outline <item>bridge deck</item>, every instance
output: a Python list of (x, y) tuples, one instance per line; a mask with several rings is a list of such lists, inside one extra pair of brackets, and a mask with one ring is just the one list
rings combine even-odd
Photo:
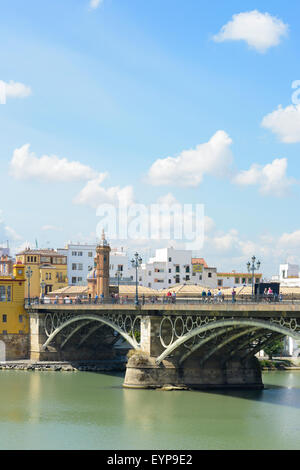
[(61, 312), (65, 311), (82, 313), (87, 312), (99, 313), (104, 312), (113, 312), (113, 311), (125, 313), (126, 311), (140, 315), (194, 315), (221, 316), (241, 316), (245, 317), (252, 316), (263, 316), (276, 317), (280, 316), (284, 317), (290, 314), (296, 317), (300, 317), (300, 303), (258, 303), (236, 304), (229, 303), (215, 304), (187, 304), (181, 303), (179, 304), (149, 304), (137, 306), (133, 304), (41, 304), (26, 306), (27, 311), (34, 312)]

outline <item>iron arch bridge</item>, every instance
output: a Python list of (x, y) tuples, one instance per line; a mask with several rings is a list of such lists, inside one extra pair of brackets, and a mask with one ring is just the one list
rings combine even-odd
[(46, 313), (43, 324), (45, 341), (42, 346), (43, 352), (60, 337), (60, 349), (64, 348), (76, 334), (79, 335), (78, 347), (87, 342), (95, 332), (106, 326), (113, 330), (112, 332), (115, 337), (115, 342), (121, 337), (128, 342), (131, 347), (137, 350), (140, 350), (140, 329), (141, 317), (128, 312), (126, 313), (101, 312), (101, 316), (90, 312), (77, 314), (73, 312), (50, 311)]
[(182, 366), (193, 353), (202, 352), (199, 365), (203, 366), (207, 360), (217, 354), (222, 355), (222, 362), (225, 363), (236, 355), (245, 360), (256, 354), (268, 345), (278, 339), (288, 336), (300, 341), (300, 318), (287, 318), (283, 317), (263, 318), (216, 317), (200, 315), (177, 315), (175, 316), (165, 316), (161, 319), (159, 327), (159, 339), (162, 351), (156, 358), (156, 364), (160, 365), (166, 359), (172, 357), (177, 358), (178, 365)]

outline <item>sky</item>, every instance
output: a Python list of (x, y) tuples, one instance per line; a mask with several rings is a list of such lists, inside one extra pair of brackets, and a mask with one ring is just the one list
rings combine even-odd
[[(144, 2), (137, 0), (14, 0), (1, 3), (0, 28), (0, 168), (1, 174), (0, 243), (9, 244), (14, 254), (27, 246), (43, 248), (61, 248), (68, 242), (97, 243), (103, 223), (98, 210), (105, 205), (116, 207), (121, 203), (135, 211), (138, 204), (148, 211), (151, 205), (168, 204), (200, 206), (204, 208), (203, 232), (197, 233), (193, 245), (194, 252), (220, 271), (245, 271), (247, 262), (254, 254), (261, 263), (261, 271), (267, 276), (278, 274), (279, 264), (287, 261), (300, 264), (299, 180), (300, 116), (299, 24), (300, 4), (295, 0), (284, 2), (280, 0), (241, 1), (155, 0)], [(121, 240), (110, 240), (112, 247), (123, 245), (130, 251), (138, 251), (144, 259), (158, 248), (166, 246), (187, 247), (185, 239), (155, 239), (149, 233), (147, 237), (128, 237)]]

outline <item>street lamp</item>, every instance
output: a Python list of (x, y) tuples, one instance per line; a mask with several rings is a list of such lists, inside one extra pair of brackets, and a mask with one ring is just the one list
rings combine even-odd
[(30, 280), (32, 276), (33, 272), (31, 268), (30, 267), (30, 266), (26, 269), (25, 274), (28, 281), (28, 305), (30, 305)]
[(44, 296), (44, 291), (46, 284), (42, 279), (42, 282), (40, 284), (41, 289), (42, 299)]
[(120, 281), (122, 278), (122, 272), (118, 270), (115, 274), (116, 280), (117, 278), (118, 288), (118, 295), (119, 293), (119, 289)]
[(135, 301), (135, 305), (137, 305), (139, 304), (138, 295), (138, 269), (141, 265), (142, 263), (142, 259), (139, 255), (138, 253), (135, 253), (134, 257), (131, 261), (132, 267), (136, 269), (136, 290)]
[(251, 260), (252, 260), (252, 263), (250, 263), (250, 260), (247, 264), (248, 272), (250, 273), (251, 271), (252, 275), (252, 298), (254, 294), (254, 274), (256, 270), (259, 270), (261, 264), (260, 261), (257, 261), (256, 263), (256, 258), (254, 255)]

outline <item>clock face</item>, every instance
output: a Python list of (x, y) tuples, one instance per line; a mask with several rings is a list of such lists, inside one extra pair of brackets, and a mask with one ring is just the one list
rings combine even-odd
[(23, 271), (22, 270), (18, 270), (18, 274), (21, 275), (23, 274)]

